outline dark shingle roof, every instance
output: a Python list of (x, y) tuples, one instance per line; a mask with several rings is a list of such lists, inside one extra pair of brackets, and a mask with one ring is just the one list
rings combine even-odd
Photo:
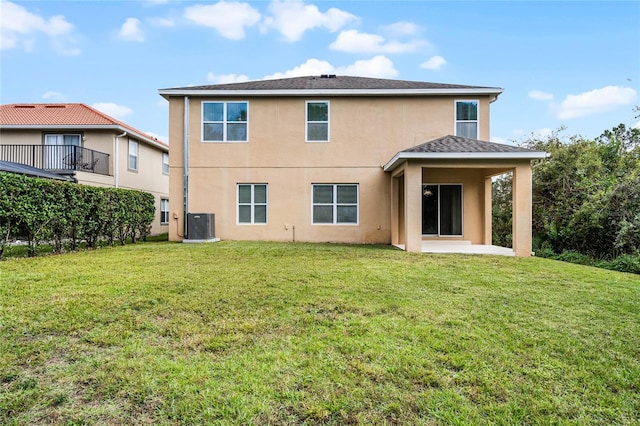
[(68, 181), (76, 181), (70, 176), (66, 176), (47, 171), (23, 164), (0, 160), (0, 172), (5, 172), (17, 174), (21, 174), (27, 176), (44, 178)]
[(403, 151), (401, 152), (424, 153), (505, 153), (528, 152), (537, 152), (537, 151), (525, 148), (515, 146), (484, 141), (458, 136), (448, 135), (443, 137), (430, 141)]
[(424, 82), (348, 76), (322, 75), (324, 76), (309, 76), (267, 80), (260, 80), (236, 83), (181, 87), (160, 90), (194, 90), (237, 91), (286, 90), (419, 90), (430, 89), (434, 90), (461, 89), (494, 89), (498, 92), (502, 92), (501, 88)]
[(490, 142), (457, 136), (448, 135), (399, 152), (382, 168), (386, 171), (392, 171), (406, 161), (421, 160), (425, 161), (432, 160), (452, 160), (461, 161), (485, 159), (502, 160), (529, 160), (540, 159), (548, 157), (547, 153), (520, 147)]

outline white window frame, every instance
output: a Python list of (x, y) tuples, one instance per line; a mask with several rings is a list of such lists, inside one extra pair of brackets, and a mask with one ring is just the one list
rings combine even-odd
[[(479, 139), (480, 129), (480, 101), (477, 99), (457, 99), (454, 103), (454, 112), (453, 110), (454, 118), (454, 135), (459, 136), (457, 132), (458, 123), (476, 123), (476, 136), (472, 139)], [(469, 103), (474, 101), (476, 104), (477, 116), (475, 120), (459, 120), (457, 116), (457, 107), (458, 103)]]
[(165, 152), (163, 152), (162, 155), (162, 171), (164, 175), (168, 175), (169, 173), (169, 154)]
[[(423, 183), (421, 187), (430, 186), (438, 186), (437, 214), (438, 215), (437, 226), (437, 234), (422, 234), (422, 236), (427, 237), (435, 237), (458, 238), (464, 238), (464, 185), (461, 183)], [(440, 202), (440, 197), (441, 193), (440, 188), (442, 186), (460, 186), (461, 208), (461, 235), (453, 234), (441, 234), (440, 231), (441, 227)]]
[[(360, 198), (359, 183), (340, 183), (336, 184), (332, 183), (313, 183), (311, 190), (311, 221), (312, 225), (316, 225), (323, 226), (321, 225), (334, 226), (359, 226)], [(338, 206), (347, 206), (352, 205), (355, 203), (345, 203), (339, 204), (337, 201), (337, 190), (338, 186), (356, 186), (356, 203), (355, 201), (356, 211), (356, 222), (337, 222), (338, 216)], [(333, 223), (318, 223), (314, 222), (314, 206), (327, 206), (330, 205), (333, 207)], [(314, 190), (316, 186), (333, 186), (333, 199), (331, 203), (314, 203)]]
[[(136, 140), (129, 139), (128, 142), (128, 159), (127, 166), (128, 164), (128, 169), (134, 171), (138, 171), (139, 169), (139, 144)], [(135, 167), (131, 167), (131, 161), (134, 157), (135, 159)], [(134, 151), (136, 152), (132, 153), (132, 147), (135, 147)]]
[[(201, 121), (200, 125), (201, 135), (201, 142), (206, 143), (247, 143), (249, 140), (249, 101), (243, 100), (237, 100), (230, 101), (224, 100), (217, 100), (213, 101), (201, 101)], [(245, 121), (227, 121), (227, 108), (228, 104), (242, 104), (246, 104), (247, 117)], [(204, 121), (204, 110), (205, 104), (223, 104), (223, 121)], [(229, 123), (244, 123), (246, 126), (246, 136), (245, 140), (227, 140), (227, 128)], [(223, 136), (222, 140), (205, 140), (204, 135), (204, 125), (207, 123), (217, 123), (222, 124), (223, 130)]]
[[(167, 198), (161, 198), (160, 201), (160, 223), (163, 224), (168, 224), (169, 222), (169, 199)], [(167, 220), (162, 220), (165, 219)]]
[[(307, 100), (305, 103), (305, 141), (308, 143), (326, 143), (330, 141), (330, 100)], [(313, 104), (316, 103), (325, 103), (327, 106), (327, 121), (309, 121), (308, 112), (309, 108), (309, 104)], [(326, 122), (327, 128), (327, 140), (309, 140), (309, 133), (308, 135), (309, 124), (322, 124)]]
[[(267, 183), (238, 183), (236, 186), (237, 203), (236, 201), (236, 221), (237, 225), (268, 225), (268, 211), (269, 189)], [(251, 190), (251, 201), (248, 203), (240, 203), (240, 186), (250, 186)], [(240, 222), (240, 206), (251, 206), (251, 222)], [(259, 203), (255, 202), (255, 186), (265, 186), (265, 195), (266, 199), (264, 203)], [(265, 222), (255, 222), (255, 206), (265, 206)]]

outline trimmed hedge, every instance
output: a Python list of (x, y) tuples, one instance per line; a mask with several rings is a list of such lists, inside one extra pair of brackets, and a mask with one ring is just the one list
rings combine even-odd
[(53, 251), (60, 254), (64, 249), (75, 250), (82, 241), (90, 248), (96, 247), (99, 241), (107, 241), (113, 246), (117, 241), (123, 245), (128, 238), (134, 243), (139, 239), (147, 239), (155, 214), (154, 198), (152, 194), (140, 191), (115, 188), (95, 187), (67, 182), (28, 177), (14, 174), (0, 172), (0, 259), (7, 244), (17, 238), (27, 241), (29, 256), (36, 256), (39, 245), (45, 242), (53, 246)]

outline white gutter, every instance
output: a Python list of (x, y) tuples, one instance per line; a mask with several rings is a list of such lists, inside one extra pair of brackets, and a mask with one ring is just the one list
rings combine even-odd
[(122, 134), (118, 135), (116, 135), (114, 139), (115, 143), (114, 156), (115, 154), (114, 163), (114, 180), (115, 188), (119, 188), (119, 138), (127, 136), (127, 132), (123, 132)]
[(528, 151), (526, 152), (452, 152), (446, 153), (434, 152), (399, 152), (387, 163), (383, 167), (384, 172), (393, 170), (401, 163), (406, 160), (419, 159), (427, 160), (430, 159), (471, 160), (476, 159), (507, 160), (542, 159), (550, 157), (549, 153), (538, 151)]
[(487, 88), (424, 89), (279, 89), (257, 90), (226, 90), (204, 89), (163, 89), (159, 90), (159, 94), (167, 99), (171, 96), (214, 96), (218, 97), (253, 96), (257, 97), (262, 96), (400, 96), (407, 96), (411, 95), (420, 96), (457, 95), (495, 95), (495, 97), (503, 92), (502, 88)]

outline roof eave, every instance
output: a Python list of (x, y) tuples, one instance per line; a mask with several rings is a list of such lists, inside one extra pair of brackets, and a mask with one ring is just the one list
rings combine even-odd
[(529, 152), (455, 152), (451, 153), (399, 152), (387, 163), (382, 167), (385, 172), (394, 170), (402, 163), (407, 160), (482, 160), (529, 160), (549, 158), (550, 154), (545, 152), (535, 151)]
[(283, 89), (271, 90), (219, 90), (197, 89), (160, 89), (159, 94), (168, 100), (171, 96), (225, 97), (235, 97), (248, 96), (252, 97), (275, 96), (289, 96), (293, 97), (300, 96), (428, 96), (451, 95), (492, 95), (496, 97), (504, 91), (500, 88), (493, 88), (489, 87), (487, 88), (414, 89), (293, 89), (287, 90)]
[(46, 130), (50, 129), (57, 130), (88, 130), (113, 130), (119, 133), (125, 132), (132, 135), (149, 145), (153, 146), (166, 152), (168, 152), (169, 146), (150, 138), (138, 132), (132, 131), (130, 128), (115, 124), (107, 124), (103, 125), (93, 124), (89, 125), (75, 124), (58, 124), (54, 125), (42, 124), (20, 124), (4, 125), (0, 125), (0, 129), (11, 129), (18, 130), (22, 129), (39, 130)]

